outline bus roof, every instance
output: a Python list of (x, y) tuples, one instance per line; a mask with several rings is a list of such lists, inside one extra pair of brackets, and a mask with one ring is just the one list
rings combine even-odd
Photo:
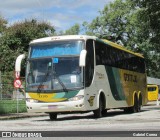
[(55, 36), (42, 38), (31, 41), (30, 44), (38, 43), (49, 42), (55, 41), (66, 40), (72, 40), (70, 39), (74, 40), (81, 39), (87, 40), (88, 39), (92, 39), (96, 40), (98, 38), (94, 36), (82, 35), (65, 35), (63, 36)]
[(140, 57), (144, 58), (141, 54), (137, 53), (135, 53), (126, 49), (122, 46), (113, 42), (109, 41), (110, 40), (100, 39), (95, 36), (81, 35), (65, 35), (63, 36), (56, 36), (48, 37), (37, 39), (34, 40), (29, 43), (31, 44), (42, 43), (46, 42), (59, 41), (64, 40), (62, 41), (67, 40), (72, 40), (70, 39), (75, 40), (81, 39), (85, 40), (90, 39), (102, 41), (102, 42), (107, 44), (118, 49), (122, 50), (135, 55)]
[(147, 84), (147, 87), (158, 87), (158, 85), (154, 84)]

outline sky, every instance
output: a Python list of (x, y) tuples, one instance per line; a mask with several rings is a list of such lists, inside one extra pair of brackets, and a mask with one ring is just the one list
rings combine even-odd
[(30, 19), (35, 18), (41, 21), (46, 21), (48, 22), (56, 28), (56, 30), (65, 30), (69, 28), (75, 24), (76, 23), (82, 24), (84, 21), (91, 22), (95, 17), (99, 15), (99, 11), (103, 10), (104, 6), (110, 2), (115, 1), (113, 0), (0, 0), (0, 15), (6, 19), (9, 23), (9, 25), (11, 25), (16, 22), (23, 21), (26, 19)]

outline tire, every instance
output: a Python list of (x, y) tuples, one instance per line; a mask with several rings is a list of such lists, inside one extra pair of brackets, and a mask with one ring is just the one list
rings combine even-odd
[(131, 107), (128, 107), (124, 108), (124, 113), (129, 114), (127, 113), (131, 113), (130, 108)]
[(57, 113), (49, 113), (49, 116), (50, 120), (56, 120), (57, 118)]
[(134, 105), (129, 109), (131, 109), (131, 113), (135, 113), (138, 112), (138, 99), (136, 95), (134, 98)]
[(105, 110), (102, 110), (102, 116), (107, 116), (107, 109), (103, 109)]
[(138, 112), (138, 99), (136, 95), (134, 98), (134, 105), (131, 107), (124, 108), (124, 113), (134, 113)]
[(142, 102), (142, 98), (140, 94), (140, 96), (138, 102), (137, 112), (141, 112)]
[(104, 103), (101, 97), (99, 100), (99, 108), (93, 111), (95, 119), (96, 118), (101, 118), (101, 117), (106, 115), (107, 111), (103, 108), (106, 108), (104, 107)]

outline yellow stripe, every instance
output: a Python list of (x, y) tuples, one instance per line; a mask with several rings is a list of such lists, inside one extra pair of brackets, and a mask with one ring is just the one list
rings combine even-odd
[(53, 98), (57, 95), (54, 93), (49, 94), (43, 93), (28, 93), (29, 96), (33, 99), (45, 102), (57, 102), (66, 100), (68, 98), (61, 98), (57, 99)]

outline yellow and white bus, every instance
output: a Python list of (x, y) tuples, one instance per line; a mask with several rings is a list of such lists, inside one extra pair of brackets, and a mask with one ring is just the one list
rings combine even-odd
[(148, 101), (154, 101), (158, 100), (158, 96), (159, 98), (158, 94), (159, 90), (158, 91), (158, 86), (156, 85), (147, 85), (148, 93)]
[(94, 36), (76, 35), (70, 36), (62, 36), (50, 37), (34, 40), (30, 44), (30, 49), (27, 63), (26, 76), (26, 103), (28, 112), (44, 112), (49, 114), (51, 120), (57, 119), (57, 114), (61, 113), (80, 112), (93, 111), (96, 118), (102, 117), (106, 112), (108, 110), (118, 108), (123, 109), (127, 112), (138, 112), (141, 110), (141, 106), (147, 103), (147, 88), (144, 58), (139, 54), (134, 53), (125, 49), (119, 45), (106, 40), (101, 40)]

